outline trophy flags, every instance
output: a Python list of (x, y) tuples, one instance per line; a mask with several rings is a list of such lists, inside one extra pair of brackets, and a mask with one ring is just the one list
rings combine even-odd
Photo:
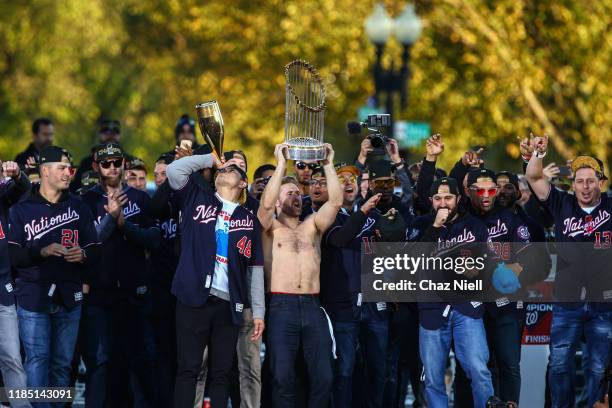
[(213, 100), (198, 104), (195, 106), (199, 127), (204, 138), (209, 145), (212, 151), (220, 161), (223, 154), (224, 130), (223, 120), (219, 106), (216, 100)]
[(325, 88), (317, 70), (314, 66), (303, 60), (295, 60), (285, 66), (286, 88), (285, 137), (285, 142), (288, 146), (289, 159), (305, 161), (316, 161), (323, 160), (326, 155), (323, 138), (324, 134)]

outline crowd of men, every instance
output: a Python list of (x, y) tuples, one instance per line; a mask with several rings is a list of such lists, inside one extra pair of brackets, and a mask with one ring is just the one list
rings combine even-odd
[[(549, 277), (551, 258), (536, 242), (592, 243), (597, 249), (610, 250), (612, 200), (602, 191), (605, 179), (602, 162), (592, 156), (578, 156), (571, 164), (569, 192), (559, 187), (557, 165), (542, 166), (549, 138), (532, 136), (520, 140), (525, 176), (493, 168), (476, 148), (461, 155), (449, 174), (435, 165), (445, 148), (441, 136), (435, 135), (426, 140), (426, 157), (410, 166), (402, 159), (396, 140), (388, 140), (385, 158), (373, 160), (371, 140), (365, 137), (355, 163), (334, 163), (335, 151), (326, 143), (326, 159), (319, 163), (289, 162), (285, 144), (275, 146), (275, 163), (259, 166), (249, 182), (246, 154), (236, 149), (217, 157), (207, 145), (197, 144), (194, 121), (184, 114), (175, 126), (176, 147), (160, 155), (152, 167), (121, 148), (121, 126), (117, 120), (104, 120), (99, 127), (99, 143), (76, 167), (70, 152), (54, 144), (54, 125), (50, 119), (37, 119), (32, 125), (32, 144), (12, 161), (3, 161), (0, 188), (0, 366), (5, 387), (67, 387), (74, 383), (80, 360), (85, 364), (86, 407), (227, 407), (229, 399), (234, 407), (403, 407), (409, 384), (415, 397), (413, 406), (448, 407), (447, 368), (451, 349), (456, 359), (454, 406), (483, 408), (495, 398), (518, 405), (521, 389), (521, 338), (525, 322), (525, 303), (505, 297)], [(463, 256), (483, 250), (470, 243), (485, 243), (491, 260), (490, 283), (500, 296), (495, 302), (447, 301), (408, 303), (363, 302), (361, 282), (361, 246), (377, 242), (433, 242), (432, 255)], [(589, 288), (592, 302), (554, 303), (546, 397), (552, 407), (574, 407), (574, 355), (584, 341), (585, 356), (583, 364), (589, 407), (597, 404), (604, 391), (600, 384), (608, 365), (612, 328), (612, 307), (605, 301), (612, 287)], [(575, 280), (576, 258), (556, 262), (556, 280), (585, 291)], [(156, 190), (147, 193), (147, 174), (152, 168)], [(12, 407), (46, 406), (14, 400)], [(477, 278), (479, 271), (466, 271), (465, 278)]]

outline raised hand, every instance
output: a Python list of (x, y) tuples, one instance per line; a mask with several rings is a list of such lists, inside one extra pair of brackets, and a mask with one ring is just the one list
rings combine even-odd
[(544, 136), (535, 136), (532, 134), (530, 134), (531, 138), (531, 145), (535, 152), (539, 153), (542, 155), (547, 152), (548, 145), (548, 141), (549, 137), (545, 132)]
[(485, 150), (482, 147), (475, 151), (472, 150), (465, 153), (461, 159), (464, 166), (468, 166), (476, 168), (480, 167), (480, 165), (484, 164), (484, 160), (480, 159), (480, 154)]
[(12, 161), (5, 161), (7, 162), (2, 162), (2, 172), (5, 177), (17, 178), (20, 174), (20, 170), (19, 166), (16, 162)]
[(542, 171), (545, 176), (549, 181), (555, 177), (560, 173), (560, 169), (554, 162), (547, 165), (547, 166), (542, 169)]
[(324, 145), (326, 149), (326, 156), (324, 160), (322, 161), (322, 165), (329, 165), (331, 164), (333, 166), (334, 155), (335, 153), (333, 149), (333, 146), (329, 143), (325, 143)]
[(277, 165), (286, 165), (287, 158), (288, 152), (287, 153), (288, 147), (286, 144), (282, 143), (283, 144), (278, 144), (275, 146), (274, 155), (277, 161)]
[(175, 160), (177, 160), (181, 158), (191, 156), (193, 155), (193, 151), (191, 147), (186, 148), (187, 146), (184, 147), (180, 146), (175, 146)]
[(516, 136), (519, 141), (519, 147), (520, 153), (524, 160), (528, 161), (531, 157), (533, 153), (533, 148), (531, 145), (531, 137), (524, 137)]
[(393, 163), (401, 163), (401, 158), (399, 152), (399, 148), (397, 140), (393, 139), (389, 139), (389, 142), (385, 147), (390, 158)]
[(426, 140), (426, 151), (427, 161), (435, 161), (440, 154), (444, 151), (444, 144), (442, 141), (442, 136), (439, 134), (435, 134)]
[(378, 193), (369, 198), (360, 208), (363, 213), (367, 215), (370, 211), (376, 207), (382, 195), (381, 193)]
[(366, 138), (361, 142), (360, 151), (360, 152), (358, 156), (358, 160), (361, 164), (365, 165), (367, 158), (368, 153), (372, 152), (374, 150), (373, 149), (370, 138)]

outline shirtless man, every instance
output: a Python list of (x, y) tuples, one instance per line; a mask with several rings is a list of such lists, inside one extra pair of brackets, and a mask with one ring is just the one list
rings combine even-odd
[(292, 407), (296, 405), (295, 366), (298, 350), (302, 348), (310, 385), (308, 402), (310, 407), (320, 407), (328, 405), (333, 380), (332, 361), (332, 341), (329, 321), (319, 302), (320, 248), (321, 236), (333, 223), (343, 201), (342, 190), (333, 166), (334, 152), (330, 144), (326, 144), (327, 158), (322, 163), (327, 180), (329, 199), (317, 212), (308, 216), (303, 222), (299, 221), (302, 204), (301, 191), (296, 180), (292, 178), (282, 178), (286, 168), (286, 145), (280, 144), (275, 147), (277, 166), (263, 193), (258, 213), (258, 217), (262, 226), (265, 257), (267, 286), (271, 293), (268, 322), (268, 345), (273, 387), (273, 407)]

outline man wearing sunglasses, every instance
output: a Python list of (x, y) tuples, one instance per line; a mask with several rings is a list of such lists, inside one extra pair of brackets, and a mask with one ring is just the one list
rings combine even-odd
[(150, 200), (146, 192), (124, 185), (125, 154), (117, 143), (101, 144), (94, 151), (94, 170), (100, 175), (100, 182), (85, 193), (83, 199), (93, 213), (96, 227), (102, 246), (102, 255), (88, 282), (90, 288), (84, 303), (81, 337), (81, 349), (87, 372), (86, 405), (94, 407), (119, 404), (126, 397), (129, 378), (133, 378), (136, 385), (132, 391), (137, 404), (147, 403), (152, 405), (155, 392), (153, 372), (155, 359), (154, 340), (151, 317), (151, 296), (150, 292), (151, 268), (145, 251), (157, 250), (161, 237), (159, 226), (148, 214)]
[(551, 389), (553, 407), (564, 407), (573, 405), (575, 398), (573, 379), (575, 372), (574, 357), (583, 337), (585, 341), (588, 363), (583, 367), (588, 397), (588, 406), (592, 406), (601, 395), (600, 385), (609, 361), (612, 333), (612, 308), (608, 294), (612, 292), (610, 281), (610, 249), (612, 245), (612, 199), (602, 192), (606, 178), (602, 164), (596, 157), (580, 155), (571, 162), (573, 195), (553, 187), (543, 173), (543, 159), (546, 155), (549, 141), (547, 135), (532, 138), (527, 141), (533, 151), (526, 168), (526, 177), (535, 195), (550, 211), (554, 218), (555, 236), (558, 250), (557, 257), (554, 293), (558, 303), (554, 303), (550, 342), (549, 382)]
[(69, 153), (60, 147), (50, 146), (41, 150), (39, 160), (40, 186), (34, 187), (30, 196), (10, 208), (9, 252), (11, 263), (16, 272), (15, 289), (18, 311), (20, 337), (26, 353), (25, 367), (28, 387), (67, 387), (70, 382), (71, 364), (76, 343), (83, 298), (83, 283), (88, 270), (96, 263), (100, 247), (91, 212), (80, 198), (69, 193), (68, 189), (73, 172)]
[(309, 196), (310, 190), (310, 182), (314, 172), (319, 166), (315, 163), (308, 163), (301, 161), (296, 161), (294, 164), (294, 168), (295, 176), (299, 184), (302, 195), (305, 200)]
[(548, 271), (547, 267), (548, 255), (539, 248), (530, 244), (532, 238), (528, 226), (518, 215), (496, 203), (497, 196), (500, 188), (497, 184), (495, 173), (488, 168), (470, 169), (466, 178), (467, 194), (470, 200), (470, 212), (486, 224), (498, 265), (493, 274), (493, 285), (500, 295), (494, 303), (486, 303), (484, 322), (488, 337), (491, 359), (495, 360), (493, 376), (498, 396), (504, 401), (518, 403), (520, 396), (520, 387), (521, 383), (520, 368), (521, 340), (525, 317), (523, 301), (511, 302), (505, 295), (509, 295), (528, 285), (546, 277)]
[(335, 407), (352, 407), (352, 383), (358, 345), (366, 358), (365, 364), (369, 379), (363, 391), (366, 407), (382, 407), (386, 380), (386, 370), (389, 323), (389, 313), (385, 302), (375, 303), (361, 303), (361, 244), (376, 240), (375, 225), (381, 213), (375, 208), (381, 198), (381, 194), (372, 195), (362, 206), (355, 208), (355, 203), (358, 195), (357, 178), (360, 172), (356, 166), (340, 163), (335, 167), (343, 189), (343, 204), (334, 224), (324, 235), (322, 241), (321, 276), (321, 303), (329, 313), (333, 326), (337, 350), (337, 357), (332, 395)]
[[(174, 190), (174, 201), (182, 212), (181, 233), (181, 253), (172, 286), (172, 293), (176, 296), (177, 370), (174, 406), (180, 408), (193, 408), (196, 392), (196, 384), (201, 368), (202, 358), (205, 348), (209, 346), (208, 383), (212, 407), (223, 407), (227, 405), (230, 383), (230, 374), (245, 310), (250, 304), (253, 314), (254, 331), (250, 341), (259, 342), (264, 329), (264, 315), (263, 256), (261, 244), (260, 226), (254, 215), (238, 201), (248, 186), (246, 174), (237, 164), (223, 164), (212, 154), (182, 157), (167, 166), (168, 185)], [(195, 172), (215, 166), (217, 170), (214, 181), (215, 190), (209, 185), (195, 182)]]
[[(114, 119), (105, 119), (100, 122), (98, 130), (98, 138), (99, 144), (104, 144), (111, 143), (120, 144), (121, 138), (121, 126), (119, 121)], [(74, 192), (82, 186), (80, 181), (83, 173), (87, 171), (93, 170), (94, 153), (98, 145), (95, 145), (91, 150), (90, 154), (82, 159), (78, 166), (76, 175), (70, 186), (70, 190)]]
[(322, 167), (319, 166), (314, 168), (309, 184), (310, 197), (302, 197), (303, 204), (302, 207), (302, 212), (300, 218), (303, 221), (307, 216), (316, 212), (327, 202), (328, 198), (327, 178)]
[[(394, 193), (396, 181), (395, 174), (395, 166), (390, 162), (386, 160), (379, 160), (368, 165), (369, 178), (369, 182), (371, 194), (368, 198), (372, 195), (380, 194), (380, 199), (377, 204), (377, 209), (384, 214), (393, 209), (401, 215), (407, 224), (412, 217), (412, 210), (406, 199), (411, 199), (411, 187), (408, 181), (408, 186), (403, 185), (402, 189), (404, 194), (402, 198), (398, 197)], [(400, 170), (405, 174), (405, 169)], [(408, 187), (409, 192), (405, 191)]]

